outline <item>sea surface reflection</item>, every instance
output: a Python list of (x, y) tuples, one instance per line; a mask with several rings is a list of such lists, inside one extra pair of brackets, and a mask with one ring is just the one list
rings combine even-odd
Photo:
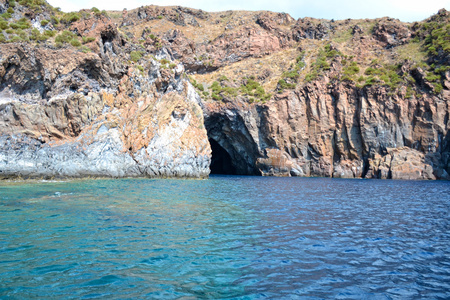
[(218, 299), (222, 298), (251, 299), (267, 298), (302, 299), (420, 299), (425, 298), (450, 299), (450, 182), (351, 180), (312, 178), (274, 178), (227, 176), (213, 176), (208, 180), (153, 180), (147, 179), (91, 180), (11, 184), (0, 186), (0, 298), (90, 298)]

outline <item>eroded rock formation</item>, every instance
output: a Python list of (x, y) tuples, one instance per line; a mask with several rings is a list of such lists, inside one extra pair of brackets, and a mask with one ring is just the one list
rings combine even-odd
[(160, 68), (160, 64), (156, 58), (146, 60), (146, 74), (136, 68), (115, 68), (118, 64), (112, 49), (103, 51), (99, 54), (78, 52), (70, 49), (56, 50), (44, 48), (31, 48), (27, 45), (5, 45), (0, 48), (1, 62), (0, 72), (3, 76), (0, 104), (0, 176), (5, 177), (35, 178), (103, 176), (110, 177), (142, 176), (161, 177), (204, 177), (209, 175), (210, 148), (203, 124), (203, 116), (199, 103), (199, 96), (183, 76), (184, 72), (182, 64), (175, 65), (172, 73)]
[(261, 12), (228, 12), (212, 13), (180, 7), (147, 6), (124, 12), (101, 12), (95, 9), (65, 14), (45, 4), (14, 4), (1, 0), (0, 11), (3, 15), (0, 53), (0, 177), (115, 177), (138, 176), (161, 177), (205, 177), (211, 173), (275, 176), (320, 176), (345, 178), (450, 179), (450, 149), (449, 118), (450, 78), (449, 13), (444, 10), (420, 23), (408, 24), (389, 18), (373, 20), (319, 20), (308, 18), (296, 20), (285, 13)]
[(206, 121), (209, 137), (217, 141), (230, 155), (238, 174), (256, 174), (284, 176), (317, 176), (347, 178), (449, 179), (448, 124), (449, 107), (447, 102), (435, 97), (424, 96), (420, 98), (405, 99), (388, 96), (385, 89), (377, 87), (358, 89), (350, 85), (328, 86), (326, 78), (321, 82), (306, 85), (302, 89), (277, 95), (275, 101), (262, 106), (249, 106), (245, 107), (232, 103), (222, 108), (206, 106), (207, 117)]

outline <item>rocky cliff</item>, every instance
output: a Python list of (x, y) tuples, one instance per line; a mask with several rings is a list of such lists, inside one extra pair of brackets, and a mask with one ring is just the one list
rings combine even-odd
[(450, 95), (450, 14), (444, 10), (424, 21), (411, 24), (388, 18), (373, 20), (320, 20), (308, 18), (296, 20), (284, 13), (231, 11), (215, 13), (180, 7), (145, 6), (131, 11), (107, 12), (94, 8), (74, 13), (63, 13), (40, 0), (16, 1), (0, 1), (1, 21), (0, 74), (0, 176), (41, 177), (128, 176), (205, 177), (210, 173), (286, 176), (319, 176), (349, 178), (450, 179), (449, 99)]

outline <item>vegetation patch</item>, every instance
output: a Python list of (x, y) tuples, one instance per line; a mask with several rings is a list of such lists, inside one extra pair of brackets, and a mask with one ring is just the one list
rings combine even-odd
[(70, 12), (65, 14), (64, 15), (61, 19), (60, 22), (65, 24), (69, 24), (77, 21), (81, 19), (81, 17), (80, 13), (74, 12)]
[(66, 30), (63, 31), (63, 32), (56, 36), (55, 41), (56, 44), (60, 44), (69, 43), (73, 40), (77, 38), (77, 35), (70, 31)]
[(425, 58), (423, 61), (416, 61), (414, 68), (422, 68), (426, 73), (425, 80), (429, 82), (432, 86), (435, 94), (441, 93), (443, 89), (443, 82), (446, 72), (450, 70), (450, 66), (448, 66), (448, 62), (450, 59), (450, 24), (448, 14), (443, 15), (436, 15), (426, 22), (421, 24), (417, 24), (414, 26), (416, 30), (415, 36), (412, 40), (411, 45), (416, 45), (416, 47), (421, 47), (420, 51), (416, 51), (428, 59), (425, 64)]
[(205, 90), (203, 85), (198, 83), (195, 79), (190, 76), (189, 77), (190, 83), (198, 90), (203, 92)]
[(286, 72), (283, 73), (282, 77), (283, 78), (278, 81), (277, 89), (278, 93), (282, 93), (285, 89), (295, 89), (296, 86), (298, 82), (298, 80), (300, 76), (299, 72), (306, 67), (306, 65), (304, 61), (304, 57), (305, 53), (304, 50), (296, 59), (296, 63), (291, 68), (291, 69)]
[(131, 51), (130, 54), (130, 58), (133, 62), (137, 62), (142, 58), (143, 54), (143, 52), (141, 51)]
[(342, 53), (332, 47), (331, 44), (327, 44), (324, 48), (319, 50), (318, 56), (316, 60), (312, 65), (309, 73), (305, 77), (305, 81), (309, 82), (315, 80), (320, 76), (324, 74), (324, 72), (330, 70), (331, 66), (330, 63), (335, 57), (344, 55)]
[(257, 82), (253, 76), (249, 76), (251, 77), (244, 78), (244, 82), (241, 86), (241, 92), (245, 95), (249, 96), (253, 96), (254, 97), (249, 97), (249, 102), (257, 102), (262, 101), (263, 103), (270, 99), (272, 96), (272, 94), (266, 93), (264, 89), (260, 84), (261, 83)]

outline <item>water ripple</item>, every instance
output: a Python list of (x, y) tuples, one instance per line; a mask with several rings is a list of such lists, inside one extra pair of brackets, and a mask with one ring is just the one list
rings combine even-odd
[(420, 299), (425, 298), (450, 299), (450, 184), (446, 182), (380, 181), (374, 180), (336, 180), (313, 178), (276, 178), (217, 176), (207, 180), (152, 180), (136, 179), (54, 182), (0, 186), (0, 298), (47, 298), (90, 299), (94, 298), (215, 299), (225, 298), (242, 299), (282, 298), (287, 299)]

